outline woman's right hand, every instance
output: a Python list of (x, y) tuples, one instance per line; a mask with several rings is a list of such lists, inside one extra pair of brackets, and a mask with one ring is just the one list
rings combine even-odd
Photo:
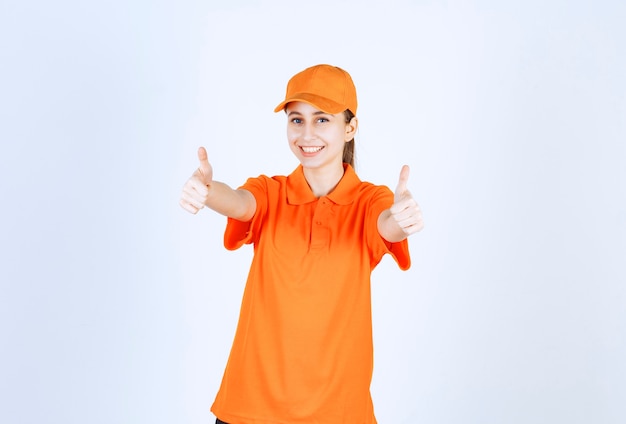
[(186, 182), (183, 187), (181, 198), (179, 203), (186, 211), (195, 214), (201, 209), (205, 207), (208, 197), (212, 181), (212, 176), (213, 172), (212, 167), (208, 161), (207, 153), (204, 147), (198, 148), (198, 157), (200, 164), (198, 168)]

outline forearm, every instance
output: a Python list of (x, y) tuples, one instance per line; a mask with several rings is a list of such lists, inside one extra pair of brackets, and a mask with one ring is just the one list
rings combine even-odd
[(256, 202), (254, 197), (249, 191), (241, 189), (234, 190), (226, 184), (218, 181), (212, 181), (207, 188), (208, 192), (206, 198), (205, 205), (215, 211), (228, 217), (243, 221), (249, 221), (253, 216), (256, 209)]

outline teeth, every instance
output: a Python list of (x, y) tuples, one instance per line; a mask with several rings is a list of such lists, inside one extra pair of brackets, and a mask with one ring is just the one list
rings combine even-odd
[(306, 153), (314, 153), (319, 151), (324, 147), (306, 147), (302, 146), (301, 149)]

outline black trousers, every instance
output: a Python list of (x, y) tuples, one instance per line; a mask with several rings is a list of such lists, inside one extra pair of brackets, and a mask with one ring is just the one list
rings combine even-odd
[(216, 424), (229, 424), (222, 421), (218, 418), (216, 420)]

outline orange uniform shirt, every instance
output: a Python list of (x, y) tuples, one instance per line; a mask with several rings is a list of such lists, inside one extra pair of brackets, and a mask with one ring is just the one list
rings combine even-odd
[(410, 261), (407, 242), (387, 243), (377, 232), (378, 215), (393, 204), (393, 193), (386, 187), (360, 181), (352, 167), (346, 165), (344, 176), (335, 189), (327, 196), (316, 198), (307, 184), (301, 165), (289, 176), (251, 178), (244, 185), (256, 198), (257, 210), (250, 223), (229, 219), (224, 238), (225, 247), (232, 250), (250, 243), (254, 243), (254, 255), (244, 293), (237, 330), (220, 389), (211, 411), (220, 419), (231, 424), (376, 424), (370, 393), (373, 364), (373, 352), (370, 283), (371, 272), (386, 253), (391, 253), (401, 269), (409, 269)]

